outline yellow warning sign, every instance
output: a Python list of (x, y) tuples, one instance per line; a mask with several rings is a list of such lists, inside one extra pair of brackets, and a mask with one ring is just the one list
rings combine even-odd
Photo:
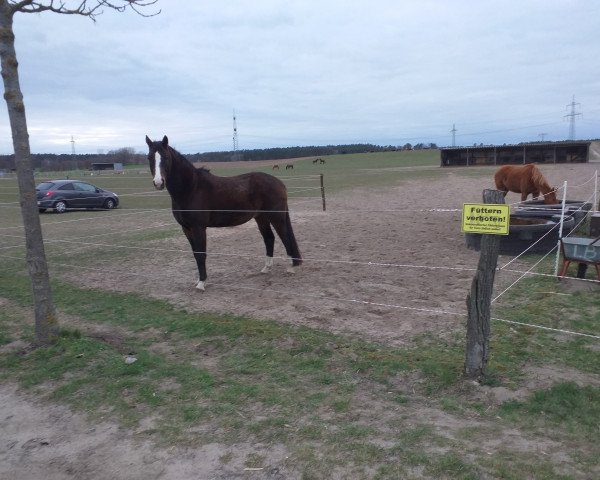
[(461, 230), (465, 233), (479, 233), (486, 234), (509, 235), (510, 209), (509, 205), (503, 204), (463, 204)]

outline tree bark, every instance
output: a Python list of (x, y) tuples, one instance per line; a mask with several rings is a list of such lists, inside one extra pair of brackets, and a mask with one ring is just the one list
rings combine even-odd
[[(467, 296), (467, 307), (468, 311), (466, 349), (464, 373), (467, 378), (474, 380), (480, 380), (484, 375), (489, 356), (491, 307), (491, 301), (500, 243), (500, 235), (483, 234), (481, 239), (480, 256), (477, 271), (472, 282), (471, 292)], [(502, 192), (495, 190), (483, 190), (483, 203), (503, 204), (505, 200)]]
[(1, 70), (4, 86), (4, 97), (6, 101), (13, 142), (22, 216), (26, 243), (26, 259), (31, 280), (35, 315), (35, 343), (40, 346), (47, 346), (57, 338), (58, 324), (55, 310), (52, 300), (52, 295), (36, 196), (24, 102), (19, 82), (17, 57), (16, 56), (13, 27), (13, 11), (6, 0), (0, 0), (0, 50)]

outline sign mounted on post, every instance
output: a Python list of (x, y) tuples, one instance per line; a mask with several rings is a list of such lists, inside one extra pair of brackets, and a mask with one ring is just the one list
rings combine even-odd
[(463, 204), (461, 231), (465, 233), (479, 233), (484, 234), (509, 235), (510, 209), (509, 205), (503, 204)]

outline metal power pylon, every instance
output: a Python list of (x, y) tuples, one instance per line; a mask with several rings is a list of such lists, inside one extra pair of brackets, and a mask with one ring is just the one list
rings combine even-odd
[(75, 141), (72, 135), (71, 138), (70, 142), (72, 147), (71, 152), (72, 158), (71, 156), (72, 162), (72, 167), (76, 170), (78, 170), (78, 166), (77, 162), (75, 158)]
[(569, 114), (565, 115), (565, 117), (569, 117), (570, 126), (569, 127), (569, 140), (575, 140), (575, 117), (582, 114), (575, 111), (576, 106), (581, 104), (575, 102), (575, 98), (573, 94), (572, 102), (565, 107), (571, 107), (571, 110)]
[(236, 117), (235, 110), (233, 110), (233, 159), (234, 161), (238, 159), (238, 135), (237, 130)]

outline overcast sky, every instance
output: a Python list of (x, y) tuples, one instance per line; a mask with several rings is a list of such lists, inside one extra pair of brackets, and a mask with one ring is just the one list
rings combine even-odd
[[(440, 146), (452, 145), (452, 126), (456, 127), (455, 145), (516, 143), (526, 141), (569, 139), (569, 105), (575, 96), (575, 139), (600, 138), (600, 2), (593, 0), (487, 1), (463, 0), (228, 0), (161, 0), (146, 12), (162, 11), (155, 17), (143, 18), (130, 11), (121, 14), (107, 10), (95, 23), (86, 18), (48, 13), (15, 15), (15, 29), (20, 78), (25, 101), (32, 152), (41, 153), (89, 153), (96, 153), (126, 147), (145, 152), (145, 134), (156, 140), (167, 134), (171, 144), (184, 153), (232, 150), (233, 114), (236, 110), (239, 149), (353, 143), (397, 145), (434, 142)], [(0, 120), (0, 154), (13, 153), (5, 105)]]

